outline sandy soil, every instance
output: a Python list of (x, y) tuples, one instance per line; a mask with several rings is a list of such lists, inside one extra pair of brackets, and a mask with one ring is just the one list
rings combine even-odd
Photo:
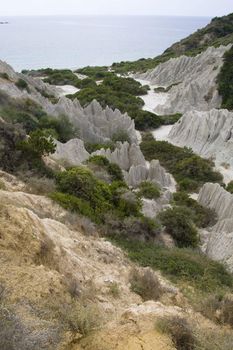
[(174, 125), (165, 125), (163, 126), (162, 126), (158, 128), (153, 131), (152, 130), (152, 134), (157, 141), (168, 141), (168, 136), (173, 126)]
[(64, 96), (70, 94), (74, 94), (79, 91), (81, 90), (71, 85), (64, 85), (62, 86), (55, 86), (58, 88), (60, 96)]
[(156, 93), (153, 89), (159, 86), (155, 85), (150, 85), (150, 82), (145, 80), (138, 79), (134, 79), (139, 82), (143, 85), (148, 85), (150, 86), (150, 90), (149, 90), (147, 95), (141, 96), (140, 97), (144, 100), (145, 104), (143, 108), (143, 109), (148, 111), (154, 113), (154, 109), (159, 105), (164, 105), (166, 102), (169, 94), (167, 93)]

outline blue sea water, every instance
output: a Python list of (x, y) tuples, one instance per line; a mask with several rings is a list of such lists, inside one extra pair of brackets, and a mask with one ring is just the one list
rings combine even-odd
[(92, 16), (16, 17), (2, 18), (0, 15), (0, 21), (9, 21), (9, 24), (0, 25), (0, 59), (6, 61), (10, 64), (17, 70), (39, 68), (43, 67), (62, 68), (75, 68), (90, 65), (109, 65), (114, 62), (118, 62), (124, 60), (133, 60), (141, 58), (154, 57), (162, 52), (173, 43), (185, 37), (208, 23), (211, 18), (201, 17), (171, 17), (149, 16)]

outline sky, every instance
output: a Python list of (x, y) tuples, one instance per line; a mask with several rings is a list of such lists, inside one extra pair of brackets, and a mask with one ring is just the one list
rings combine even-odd
[(233, 12), (233, 0), (6, 0), (0, 0), (1, 4), (1, 16), (30, 15), (155, 15), (206, 16), (210, 17), (219, 16)]

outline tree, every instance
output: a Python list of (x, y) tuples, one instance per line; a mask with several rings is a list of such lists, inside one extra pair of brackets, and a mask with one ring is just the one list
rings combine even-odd
[(37, 129), (29, 134), (29, 138), (28, 139), (23, 141), (19, 144), (19, 148), (23, 151), (25, 155), (31, 159), (35, 158), (39, 159), (43, 156), (48, 155), (55, 152), (56, 147), (53, 138), (48, 130), (43, 130)]
[(199, 242), (197, 229), (195, 227), (192, 220), (192, 212), (188, 208), (178, 207), (173, 207), (175, 208), (170, 208), (165, 211), (161, 212), (158, 216), (160, 220), (162, 225), (165, 226), (166, 230), (174, 239), (179, 247), (196, 247)]

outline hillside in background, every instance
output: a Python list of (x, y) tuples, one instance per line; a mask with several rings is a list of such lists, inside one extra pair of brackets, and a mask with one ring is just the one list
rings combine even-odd
[(210, 46), (214, 46), (217, 47), (221, 45), (228, 45), (229, 43), (233, 43), (233, 13), (226, 16), (213, 18), (211, 22), (204, 28), (197, 31), (179, 42), (174, 44), (169, 48), (161, 55), (154, 58), (145, 59), (143, 58), (136, 61), (130, 62), (125, 62), (115, 63), (111, 66), (115, 71), (119, 73), (134, 72), (144, 72), (149, 69), (155, 68), (159, 64), (168, 60), (173, 57), (177, 57), (184, 54), (187, 55), (195, 55), (203, 51)]

